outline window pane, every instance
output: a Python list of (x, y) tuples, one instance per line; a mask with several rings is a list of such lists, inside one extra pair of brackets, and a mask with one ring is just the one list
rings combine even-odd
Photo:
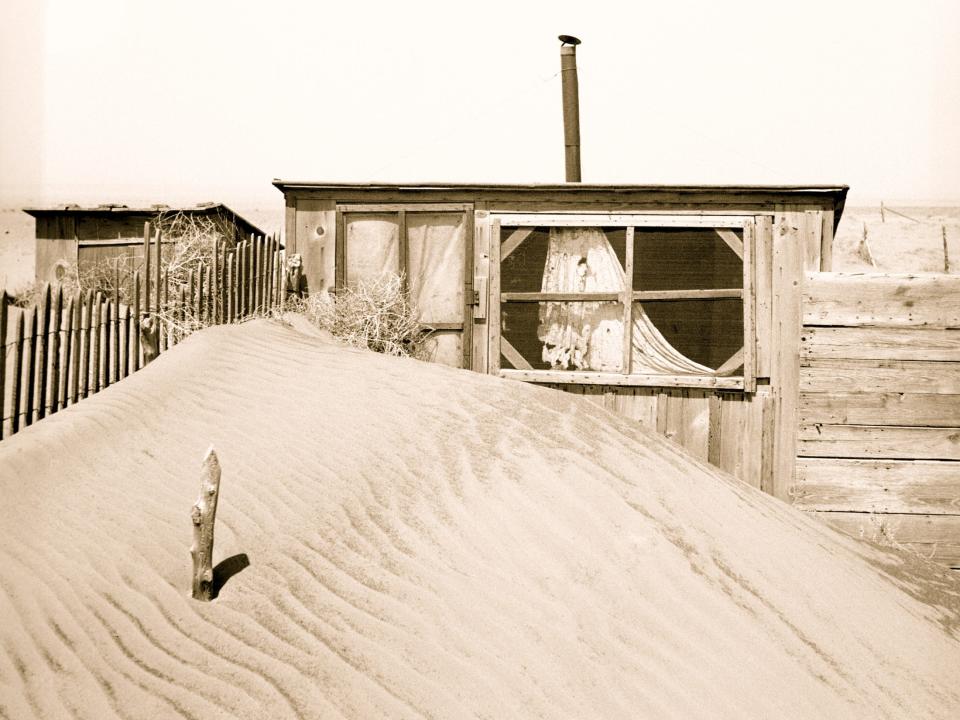
[[(634, 290), (669, 290), (743, 288), (743, 262), (713, 228), (647, 228), (637, 227), (635, 231)], [(742, 242), (742, 229), (730, 229), (735, 234)]]
[[(501, 288), (503, 292), (540, 292), (544, 291), (573, 292), (619, 291), (623, 289), (623, 269), (625, 261), (625, 228), (549, 228), (545, 227), (529, 228), (504, 227), (501, 231), (502, 247), (516, 247), (501, 262)], [(516, 246), (515, 240), (523, 238)]]
[(617, 302), (501, 302), (501, 336), (509, 345), (501, 360), (501, 367), (508, 368), (525, 369), (522, 363), (509, 360), (514, 349), (532, 369), (609, 372), (621, 372), (623, 351), (623, 305)]
[(348, 285), (354, 285), (361, 280), (366, 281), (379, 280), (399, 272), (399, 223), (396, 213), (388, 214), (348, 214), (345, 219), (346, 233), (346, 281)]
[(418, 306), (422, 322), (456, 322), (462, 320), (464, 301), (464, 258), (465, 246), (464, 217), (462, 213), (418, 213), (406, 214), (408, 245), (408, 277), (411, 300)]
[(633, 363), (635, 372), (643, 372), (643, 366), (657, 360), (648, 361), (647, 354), (656, 358), (658, 352), (656, 348), (650, 354), (640, 350), (642, 346), (657, 345), (658, 339), (648, 339), (645, 344), (637, 341), (643, 330), (637, 325), (647, 318), (665, 342), (687, 359), (711, 369), (716, 369), (724, 363), (743, 346), (743, 318), (742, 299), (714, 299), (708, 300), (648, 301), (634, 304), (635, 327)]

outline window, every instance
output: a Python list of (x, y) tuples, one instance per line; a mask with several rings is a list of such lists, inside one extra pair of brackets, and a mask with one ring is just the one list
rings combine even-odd
[(737, 217), (610, 215), (504, 215), (493, 218), (493, 253), (499, 252), (499, 304), (499, 370), (501, 375), (543, 382), (742, 388), (752, 386), (753, 361), (751, 269), (753, 219)]
[(341, 205), (337, 207), (337, 288), (354, 286), (358, 283), (393, 276), (402, 276), (406, 292), (419, 310), (422, 326), (431, 332), (430, 344), (434, 361), (457, 367), (471, 367), (471, 324), (463, 322), (472, 301), (473, 218), (471, 206), (451, 204), (384, 205)]

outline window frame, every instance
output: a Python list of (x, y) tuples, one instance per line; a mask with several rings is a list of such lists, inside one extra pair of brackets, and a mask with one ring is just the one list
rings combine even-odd
[[(491, 272), (489, 293), (489, 372), (510, 379), (553, 384), (587, 384), (627, 386), (708, 388), (756, 392), (756, 351), (754, 275), (755, 271), (755, 215), (623, 213), (572, 212), (568, 213), (517, 213), (501, 212), (490, 214), (490, 262)], [(500, 364), (501, 355), (515, 364), (517, 352), (501, 335), (500, 313), (502, 302), (549, 302), (616, 301), (624, 311), (624, 327), (632, 327), (633, 302), (644, 300), (698, 299), (742, 298), (743, 326), (743, 347), (720, 368), (742, 355), (743, 375), (672, 375), (632, 372), (632, 334), (624, 333), (624, 356), (626, 372), (616, 373), (609, 372), (524, 369), (501, 369)], [(625, 228), (627, 237), (625, 264), (628, 286), (623, 292), (601, 293), (501, 293), (502, 261), (520, 245), (526, 237), (504, 242), (504, 227), (513, 231), (536, 227), (604, 227)], [(633, 290), (634, 228), (710, 228), (718, 231), (740, 229), (743, 237), (717, 233), (743, 261), (743, 288), (651, 291)]]

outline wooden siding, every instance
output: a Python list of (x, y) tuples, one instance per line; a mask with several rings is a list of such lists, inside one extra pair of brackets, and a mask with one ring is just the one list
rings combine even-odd
[(805, 278), (800, 360), (797, 477), (790, 494), (796, 507), (813, 511), (853, 535), (909, 546), (933, 559), (951, 564), (960, 564), (960, 276), (818, 273)]

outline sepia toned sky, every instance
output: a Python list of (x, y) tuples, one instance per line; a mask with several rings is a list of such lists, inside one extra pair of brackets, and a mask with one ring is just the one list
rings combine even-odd
[(192, 202), (214, 200), (244, 205), (280, 203), (270, 179), (523, 182), (564, 180), (558, 33), (578, 35), (583, 176), (586, 182), (663, 183), (845, 183), (852, 186), (850, 203), (960, 203), (960, 4), (953, 0), (897, 2), (756, 1), (643, 3), (565, 2), (352, 2), (181, 0), (5, 0), (0, 11), (0, 198), (5, 205), (23, 202)]

